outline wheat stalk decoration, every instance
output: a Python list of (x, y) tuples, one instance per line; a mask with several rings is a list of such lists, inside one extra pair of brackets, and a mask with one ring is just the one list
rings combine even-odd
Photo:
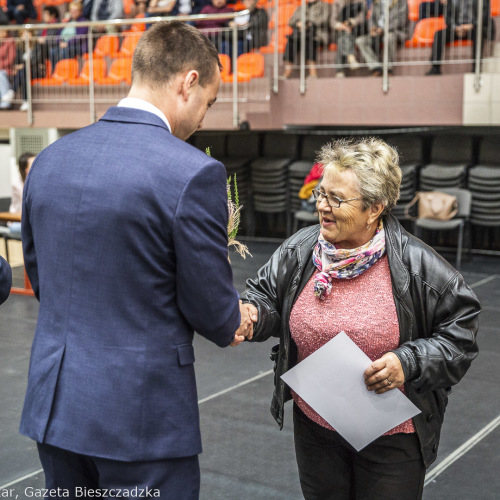
[[(242, 206), (240, 206), (237, 186), (236, 175), (235, 173), (233, 181), (233, 189), (231, 189), (231, 175), (227, 180), (227, 187), (226, 185), (228, 202), (228, 224), (227, 228), (228, 238), (228, 247), (233, 247), (235, 251), (239, 253), (245, 259), (247, 254), (252, 256), (247, 247), (236, 239), (239, 227)], [(211, 156), (210, 148), (208, 146), (205, 151), (207, 155)]]

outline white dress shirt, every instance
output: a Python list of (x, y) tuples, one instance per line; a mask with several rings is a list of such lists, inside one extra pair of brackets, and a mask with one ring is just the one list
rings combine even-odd
[(123, 99), (118, 103), (117, 107), (126, 107), (146, 111), (154, 114), (161, 118), (163, 122), (167, 125), (169, 131), (171, 132), (171, 127), (164, 113), (155, 106), (149, 102), (142, 99), (136, 98), (132, 98), (128, 97)]

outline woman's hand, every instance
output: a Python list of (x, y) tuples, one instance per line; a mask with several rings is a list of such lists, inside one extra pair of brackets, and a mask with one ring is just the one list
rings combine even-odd
[(381, 394), (390, 390), (401, 387), (404, 383), (404, 375), (402, 367), (398, 357), (393, 352), (388, 352), (379, 359), (375, 361), (365, 370), (364, 375), (365, 383), (368, 390)]

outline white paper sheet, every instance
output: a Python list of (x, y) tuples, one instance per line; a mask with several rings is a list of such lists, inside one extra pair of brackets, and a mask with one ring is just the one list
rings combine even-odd
[(345, 333), (341, 332), (330, 341), (287, 372), (281, 378), (358, 451), (389, 430), (421, 412), (400, 390), (396, 389), (380, 394), (367, 390), (363, 377), (364, 371), (372, 362)]

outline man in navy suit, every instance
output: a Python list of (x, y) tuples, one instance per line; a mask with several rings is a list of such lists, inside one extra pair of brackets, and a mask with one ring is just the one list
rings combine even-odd
[(6, 301), (9, 296), (12, 282), (12, 275), (10, 266), (4, 258), (0, 256), (0, 304)]
[(192, 340), (195, 331), (222, 347), (238, 343), (251, 334), (251, 311), (240, 305), (228, 261), (226, 171), (222, 164), (182, 141), (201, 128), (206, 111), (214, 104), (220, 81), (217, 50), (197, 29), (180, 22), (158, 23), (143, 35), (134, 54), (130, 95), (106, 113), (99, 122), (60, 139), (40, 153), (30, 171), (24, 193), (22, 231), (26, 270), (40, 304), (20, 432), (36, 440), (48, 487), (79, 498), (91, 489), (110, 496), (150, 494), (174, 500), (195, 499), (199, 496), (199, 455), (201, 444)]

